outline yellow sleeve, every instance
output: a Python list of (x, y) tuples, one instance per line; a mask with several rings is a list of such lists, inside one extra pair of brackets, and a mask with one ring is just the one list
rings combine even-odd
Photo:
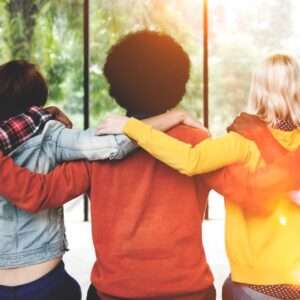
[(207, 139), (193, 147), (192, 145), (180, 141), (152, 128), (144, 123), (133, 118), (131, 118), (125, 126), (123, 130), (125, 134), (136, 141), (144, 149), (156, 158), (171, 167), (186, 175), (193, 176), (191, 175), (206, 173), (234, 163), (247, 163), (250, 158), (251, 148), (251, 141), (248, 140), (233, 132), (219, 138), (213, 139)]

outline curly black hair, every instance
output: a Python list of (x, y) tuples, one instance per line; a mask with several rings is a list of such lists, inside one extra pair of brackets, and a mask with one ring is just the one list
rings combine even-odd
[(171, 108), (175, 107), (181, 100), (185, 93), (186, 84), (189, 78), (190, 66), (190, 61), (188, 56), (181, 46), (173, 38), (166, 34), (147, 30), (128, 34), (110, 49), (104, 68), (104, 74), (110, 86), (110, 94), (116, 101), (121, 106), (126, 109), (129, 114), (152, 115), (162, 113)]

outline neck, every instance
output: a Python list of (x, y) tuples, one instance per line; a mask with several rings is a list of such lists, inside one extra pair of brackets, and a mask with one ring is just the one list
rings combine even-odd
[(128, 111), (126, 113), (127, 118), (128, 117), (133, 117), (140, 120), (152, 117), (157, 115), (158, 114), (144, 113), (132, 113)]

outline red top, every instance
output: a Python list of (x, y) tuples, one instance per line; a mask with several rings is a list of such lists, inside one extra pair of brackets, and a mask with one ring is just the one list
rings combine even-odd
[[(207, 288), (213, 284), (213, 278), (207, 263), (202, 244), (201, 224), (207, 203), (208, 188), (203, 184), (200, 177), (187, 177), (166, 166), (142, 150), (119, 162), (100, 162), (92, 164), (90, 198), (91, 196), (92, 228), (97, 260), (94, 266), (92, 274), (92, 281), (97, 290), (110, 295), (114, 295), (126, 298), (134, 298), (181, 295), (197, 292)], [(184, 126), (179, 126), (168, 132), (172, 136), (188, 143), (195, 144), (207, 137), (206, 133)], [(198, 294), (190, 299), (201, 299)]]
[[(14, 175), (15, 183), (24, 181), (24, 185), (19, 185), (17, 193), (1, 186), (0, 193), (18, 203), (19, 207), (32, 211), (48, 207), (57, 207), (78, 194), (88, 191), (91, 201), (92, 223), (92, 231), (97, 260), (92, 270), (92, 281), (98, 291), (106, 294), (101, 296), (106, 300), (108, 295), (127, 298), (176, 299), (202, 299), (201, 292), (213, 284), (213, 278), (205, 257), (202, 242), (201, 225), (207, 202), (208, 189), (200, 177), (187, 177), (166, 166), (142, 150), (138, 151), (122, 161), (80, 162), (74, 162), (61, 166), (47, 176), (47, 182), (43, 184), (44, 177), (31, 175), (30, 180), (26, 181), (29, 175), (20, 170)], [(168, 132), (172, 136), (188, 143), (195, 144), (207, 137), (206, 133), (186, 126), (181, 125)], [(3, 182), (7, 182), (12, 170), (8, 170), (8, 159), (1, 159), (1, 163), (6, 160), (6, 170), (1, 174)]]
[[(199, 300), (197, 293), (211, 285), (213, 280), (204, 255), (201, 238), (201, 223), (206, 203), (207, 189), (200, 178), (183, 176), (160, 163), (141, 150), (123, 162), (97, 162), (93, 163), (81, 162), (65, 163), (46, 175), (34, 174), (15, 165), (11, 158), (0, 155), (0, 194), (14, 202), (17, 206), (32, 212), (45, 208), (57, 207), (84, 192), (89, 192), (92, 200), (92, 215), (93, 237), (97, 255), (97, 261), (93, 269), (92, 280), (98, 289), (107, 294), (131, 298), (145, 298), (153, 296), (156, 300), (165, 295), (165, 299)], [(284, 157), (273, 166), (259, 171), (253, 176), (241, 168), (230, 167), (205, 176), (205, 180), (217, 190), (233, 199), (242, 193), (253, 193), (253, 199), (265, 192), (266, 188), (285, 191), (299, 188), (299, 177), (300, 151), (295, 151)], [(201, 131), (183, 126), (180, 126), (170, 131), (171, 135), (193, 144), (206, 137)], [(256, 185), (262, 182), (267, 186)], [(273, 172), (274, 169), (282, 172)]]

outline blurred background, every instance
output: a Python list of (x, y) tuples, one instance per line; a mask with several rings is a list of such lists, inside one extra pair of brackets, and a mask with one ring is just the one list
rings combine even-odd
[[(267, 54), (278, 51), (288, 52), (299, 57), (300, 53), (300, 21), (299, 16), (300, 2), (296, 0), (245, 0), (241, 1), (229, 0), (208, 0), (209, 28), (209, 94), (210, 128), (213, 134), (222, 134), (226, 126), (238, 112), (245, 108), (251, 72), (257, 63)], [(50, 88), (50, 102), (60, 106), (72, 117), (78, 127), (83, 125), (83, 0), (0, 0), (0, 64), (12, 59), (23, 58), (37, 63), (48, 80)], [(145, 28), (167, 32), (180, 42), (189, 54), (193, 65), (187, 93), (183, 103), (185, 108), (195, 113), (198, 117), (202, 116), (202, 87), (203, 0), (90, 0), (90, 53), (91, 57), (90, 68), (90, 123), (95, 124), (107, 112), (118, 110), (114, 102), (108, 95), (106, 82), (102, 74), (102, 68), (108, 50), (120, 37), (129, 32)]]
[[(229, 0), (206, 0), (208, 19), (208, 84), (209, 128), (214, 136), (223, 134), (234, 117), (241, 111), (246, 109), (247, 98), (252, 70), (266, 55), (276, 52), (285, 52), (300, 58), (300, 21), (299, 17), (300, 1), (294, 0), (245, 0), (241, 1)], [(0, 0), (0, 64), (12, 59), (27, 59), (39, 65), (49, 84), (50, 90), (49, 104), (56, 104), (70, 115), (76, 127), (84, 127), (84, 69), (84, 17), (87, 18), (83, 0)], [(95, 125), (109, 112), (121, 112), (108, 93), (107, 83), (102, 73), (102, 68), (109, 48), (121, 37), (130, 32), (147, 28), (165, 32), (173, 36), (187, 50), (192, 63), (191, 76), (182, 106), (199, 118), (203, 118), (203, 14), (204, 0), (89, 0), (89, 27), (86, 33), (89, 39), (90, 62), (88, 66), (89, 116), (90, 125)], [(210, 197), (209, 218), (223, 218), (222, 202), (214, 192)]]
[[(208, 88), (207, 100), (209, 108), (207, 118), (212, 135), (222, 135), (236, 114), (246, 109), (247, 98), (252, 70), (266, 55), (276, 52), (285, 52), (300, 58), (300, 1), (292, 0), (137, 0), (0, 0), (0, 64), (12, 59), (26, 59), (38, 64), (48, 81), (50, 89), (49, 104), (57, 105), (71, 117), (76, 127), (84, 127), (84, 97), (89, 93), (89, 123), (94, 126), (109, 112), (121, 112), (109, 95), (107, 84), (101, 71), (109, 48), (121, 37), (130, 32), (147, 28), (165, 32), (173, 36), (187, 51), (193, 64), (187, 91), (182, 106), (199, 118), (203, 118), (203, 93), (204, 87)], [(94, 259), (92, 251), (89, 223), (83, 224), (83, 208), (82, 201), (74, 201), (66, 206), (67, 221), (73, 224), (68, 228), (73, 254), (68, 254), (67, 259), (72, 267), (73, 274), (80, 279), (84, 293), (88, 285), (90, 268)], [(208, 252), (208, 258), (215, 272), (219, 293), (221, 284), (228, 272), (223, 241), (223, 225), (224, 213), (222, 197), (211, 192), (209, 202), (209, 218), (212, 222), (204, 224), (204, 237)], [(203, 75), (204, 33), (207, 33), (208, 44), (207, 48), (208, 80), (204, 85)], [(89, 37), (89, 65), (84, 64), (84, 39)], [(89, 18), (89, 26), (84, 32), (84, 21)], [(204, 29), (204, 12), (209, 18)], [(83, 251), (90, 254), (83, 260), (81, 255)], [(89, 11), (83, 8), (89, 3)], [(79, 240), (78, 232), (84, 233)], [(87, 79), (85, 90), (83, 81)]]

